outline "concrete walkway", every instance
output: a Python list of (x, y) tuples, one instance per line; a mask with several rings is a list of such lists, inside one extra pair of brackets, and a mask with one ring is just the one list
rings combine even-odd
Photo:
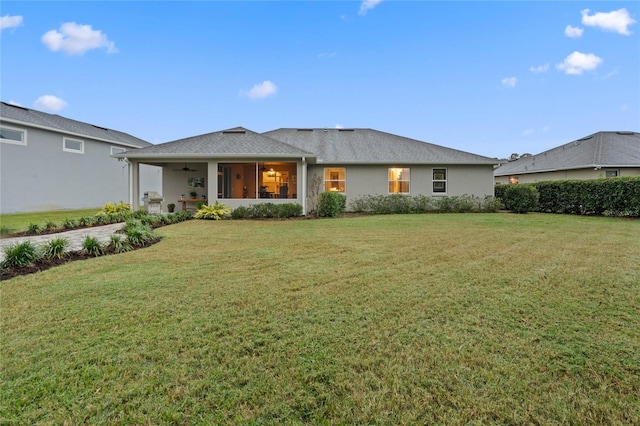
[(82, 249), (83, 243), (87, 236), (91, 236), (97, 238), (100, 243), (108, 243), (111, 235), (122, 229), (126, 223), (119, 223), (61, 232), (53, 234), (26, 236), (11, 238), (4, 238), (0, 240), (0, 261), (5, 260), (4, 247), (21, 243), (24, 241), (31, 241), (35, 246), (40, 246), (56, 238), (65, 238), (68, 242), (67, 251), (76, 251)]

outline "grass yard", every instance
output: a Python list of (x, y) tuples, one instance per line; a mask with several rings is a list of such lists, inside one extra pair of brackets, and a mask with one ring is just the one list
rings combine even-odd
[(156, 230), (165, 239), (148, 249), (72, 263), (0, 283), (2, 317), (1, 424), (38, 424), (452, 424), (640, 424), (640, 220), (534, 214), (435, 214), (431, 215), (377, 216), (326, 220), (185, 222)]
[(4, 214), (0, 215), (0, 227), (8, 233), (15, 232), (25, 231), (31, 223), (43, 225), (48, 221), (52, 221), (60, 225), (66, 219), (76, 219), (87, 216), (93, 216), (101, 210), (101, 206), (96, 208), (86, 209), (60, 210), (26, 213)]

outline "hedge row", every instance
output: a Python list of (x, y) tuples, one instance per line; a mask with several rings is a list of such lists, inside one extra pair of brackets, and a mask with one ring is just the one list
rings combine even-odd
[[(600, 215), (611, 216), (640, 217), (640, 177), (619, 177), (593, 180), (568, 180), (539, 182), (525, 185), (533, 185), (539, 193), (538, 212), (584, 215)], [(510, 185), (496, 185), (495, 190), (495, 197), (504, 198), (505, 192)]]

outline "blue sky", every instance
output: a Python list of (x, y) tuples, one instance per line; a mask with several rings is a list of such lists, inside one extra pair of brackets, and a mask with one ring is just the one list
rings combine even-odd
[(15, 2), (1, 1), (0, 96), (1, 100), (126, 132), (155, 144), (241, 125), (258, 132), (284, 127), (360, 127), (371, 128), (492, 157), (506, 157), (513, 153), (537, 153), (601, 130), (640, 130), (640, 2), (524, 1), (463, 2), (409, 1), (228, 2), (208, 1)]

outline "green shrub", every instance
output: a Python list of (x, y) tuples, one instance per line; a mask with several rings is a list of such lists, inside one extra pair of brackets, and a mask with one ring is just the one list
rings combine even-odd
[(531, 211), (535, 211), (538, 207), (539, 198), (539, 194), (537, 190), (533, 185), (527, 184), (514, 184), (512, 185), (508, 185), (503, 196), (503, 201), (506, 209), (516, 213), (526, 213)]
[(56, 238), (49, 241), (43, 246), (42, 251), (42, 256), (46, 259), (62, 259), (68, 255), (67, 250), (69, 243), (67, 239), (63, 238)]
[(504, 198), (504, 194), (506, 190), (509, 186), (509, 184), (496, 184), (494, 187), (494, 196), (497, 198), (502, 199)]
[(540, 212), (586, 215), (596, 215), (640, 217), (640, 177), (620, 177), (590, 180), (570, 180), (538, 182), (534, 184), (540, 195), (539, 208)]
[(86, 216), (88, 217), (83, 217), (79, 219), (78, 220), (78, 225), (82, 227), (89, 227), (93, 226), (95, 222), (95, 218), (91, 216)]
[(96, 257), (104, 254), (104, 248), (97, 238), (90, 236), (86, 236), (83, 242), (82, 251), (87, 255)]
[(335, 217), (345, 212), (346, 208), (346, 196), (337, 192), (326, 191), (319, 194), (316, 209), (316, 214), (321, 217)]
[(117, 203), (113, 203), (109, 202), (105, 204), (102, 208), (101, 212), (98, 214), (102, 213), (109, 216), (118, 214), (123, 213), (130, 213), (132, 212), (130, 204), (120, 201)]
[(47, 220), (44, 225), (43, 229), (47, 232), (54, 232), (58, 230), (59, 229), (58, 225), (54, 222), (50, 220)]
[(30, 223), (27, 228), (26, 233), (26, 234), (33, 235), (41, 234), (42, 230), (40, 226), (40, 225), (34, 223)]
[(142, 246), (151, 241), (155, 240), (157, 237), (153, 233), (150, 227), (139, 222), (135, 222), (132, 226), (128, 223), (125, 229), (125, 234), (129, 243), (133, 246)]
[(224, 219), (231, 213), (232, 209), (223, 204), (217, 201), (212, 205), (204, 205), (196, 212), (195, 217), (197, 219), (216, 220), (220, 220)]
[(65, 230), (70, 230), (74, 229), (78, 227), (78, 221), (75, 219), (68, 218), (64, 220), (62, 224), (62, 228)]
[(285, 218), (298, 217), (302, 215), (303, 209), (301, 204), (293, 203), (287, 203), (283, 204), (277, 204), (278, 215), (277, 217), (281, 218)]
[(4, 225), (0, 225), (0, 235), (10, 235), (14, 233), (15, 233), (16, 230), (14, 228)]
[(34, 263), (40, 256), (35, 246), (29, 241), (22, 242), (3, 247), (5, 257), (1, 265), (3, 268), (28, 266)]
[(249, 207), (244, 206), (240, 206), (236, 208), (231, 212), (231, 218), (234, 219), (246, 219), (252, 217), (252, 209)]
[(120, 235), (115, 234), (110, 236), (110, 240), (107, 248), (115, 253), (121, 253), (131, 251), (133, 248), (131, 244), (128, 240), (124, 238)]
[(417, 213), (440, 212), (494, 212), (502, 208), (502, 203), (494, 197), (488, 196), (482, 198), (470, 195), (435, 197), (430, 197), (423, 195), (414, 196), (395, 194), (389, 195), (367, 195), (353, 200), (350, 205), (352, 211), (360, 213), (379, 214), (396, 214)]

